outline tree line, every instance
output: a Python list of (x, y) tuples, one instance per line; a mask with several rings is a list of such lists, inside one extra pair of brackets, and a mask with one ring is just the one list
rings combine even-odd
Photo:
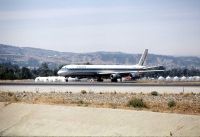
[[(30, 69), (26, 67), (20, 67), (17, 65), (16, 65), (9, 63), (3, 63), (5, 64), (0, 64), (0, 79), (5, 80), (25, 79), (33, 79), (39, 76), (57, 76), (57, 71), (63, 66), (59, 66), (59, 67), (54, 69), (50, 69), (47, 63), (42, 63), (39, 67), (39, 68)], [(180, 77), (183, 76), (200, 76), (200, 71), (199, 69), (191, 68), (193, 69), (181, 68), (175, 68), (173, 69), (167, 70), (163, 72), (158, 72), (144, 73), (144, 75), (142, 76), (149, 77), (155, 77), (153, 78), (160, 76), (166, 77), (169, 76), (173, 77), (176, 76)], [(87, 64), (89, 64), (88, 62)]]
[(39, 76), (57, 76), (57, 70), (58, 72), (59, 68), (54, 69), (50, 69), (47, 63), (42, 63), (39, 67), (39, 68), (30, 69), (26, 67), (21, 67), (21, 68), (17, 65), (9, 63), (3, 63), (5, 64), (0, 64), (0, 79), (8, 80), (23, 79), (33, 79)]

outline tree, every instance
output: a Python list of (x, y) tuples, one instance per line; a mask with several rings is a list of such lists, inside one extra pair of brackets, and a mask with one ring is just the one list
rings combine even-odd
[(28, 68), (24, 67), (22, 67), (21, 72), (21, 79), (31, 79), (33, 75), (32, 74)]
[(9, 79), (13, 80), (14, 79), (18, 79), (19, 78), (19, 74), (20, 70), (18, 66), (17, 65), (13, 65), (10, 63), (4, 63), (6, 64), (1, 64), (0, 67), (0, 79)]
[(33, 78), (37, 78), (35, 77), (39, 76), (39, 72), (38, 69), (35, 68), (31, 70), (32, 76)]
[(38, 70), (39, 74), (39, 76), (52, 76), (53, 75), (53, 71), (49, 69), (48, 64), (46, 63), (42, 63)]

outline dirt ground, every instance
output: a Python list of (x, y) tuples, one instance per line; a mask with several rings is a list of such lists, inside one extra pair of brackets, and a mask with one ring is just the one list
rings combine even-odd
[[(71, 106), (77, 106), (94, 107), (119, 109), (125, 109), (144, 110), (156, 112), (181, 113), (182, 114), (191, 114), (200, 115), (200, 93), (189, 93), (171, 94), (147, 93), (149, 94), (139, 93), (118, 93), (114, 92), (110, 93), (99, 93), (87, 92), (83, 90), (79, 93), (65, 92), (66, 93), (60, 92), (34, 93), (30, 92), (0, 92), (0, 102), (6, 102), (6, 104), (15, 103), (21, 102), (31, 104), (55, 104)], [(134, 103), (129, 103), (132, 101)]]

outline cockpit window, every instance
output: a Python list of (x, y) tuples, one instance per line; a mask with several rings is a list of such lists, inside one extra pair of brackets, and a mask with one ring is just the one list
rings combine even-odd
[(65, 66), (64, 65), (61, 69), (61, 70), (66, 71), (67, 71), (68, 68)]

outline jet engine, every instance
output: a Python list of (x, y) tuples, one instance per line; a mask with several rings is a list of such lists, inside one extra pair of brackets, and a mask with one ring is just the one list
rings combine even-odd
[(140, 76), (141, 75), (137, 72), (133, 72), (135, 73), (130, 73), (131, 78), (134, 80), (134, 79), (138, 79)]
[(122, 77), (118, 74), (111, 74), (110, 77), (112, 82), (117, 82), (117, 79)]
[(121, 77), (119, 74), (111, 74), (110, 77), (112, 79), (117, 79)]

